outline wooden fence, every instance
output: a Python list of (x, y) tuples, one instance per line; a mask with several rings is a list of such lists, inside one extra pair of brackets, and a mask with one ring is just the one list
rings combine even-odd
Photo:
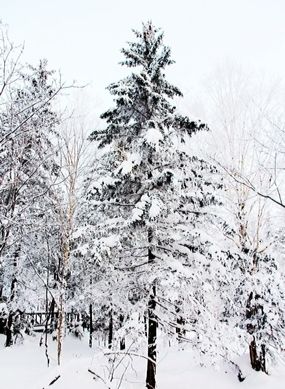
[[(53, 324), (55, 325), (57, 321), (58, 317), (58, 312), (26, 312), (20, 315), (26, 321), (30, 322), (32, 325), (35, 331), (39, 331), (43, 329), (46, 325), (50, 329)], [(75, 321), (79, 321), (82, 320), (82, 315), (79, 313), (71, 312), (67, 312), (65, 315), (65, 320), (67, 325)]]

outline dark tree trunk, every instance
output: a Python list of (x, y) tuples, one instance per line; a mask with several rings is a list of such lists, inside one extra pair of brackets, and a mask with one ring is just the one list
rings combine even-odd
[(144, 320), (144, 331), (146, 338), (148, 335), (148, 323), (147, 312), (145, 312), (143, 320)]
[(183, 339), (181, 338), (185, 336), (185, 330), (184, 328), (185, 324), (185, 320), (181, 315), (181, 308), (177, 305), (181, 305), (179, 303), (179, 301), (176, 306), (175, 310), (177, 314), (176, 324), (177, 322), (176, 332), (178, 340), (179, 341), (180, 341)]
[(50, 331), (51, 333), (56, 329), (57, 323), (56, 324), (57, 320), (55, 310), (55, 302), (54, 297), (51, 302), (49, 310), (50, 326)]
[(185, 335), (185, 329), (183, 328), (185, 324), (185, 319), (181, 316), (179, 316), (176, 321), (177, 323), (176, 331), (178, 340), (180, 342)]
[(146, 385), (147, 389), (156, 389), (156, 364), (157, 352), (156, 348), (157, 330), (157, 322), (155, 314), (156, 303), (155, 299), (156, 293), (156, 288), (154, 285), (152, 288), (152, 293), (150, 294), (148, 306), (148, 357), (147, 368)]
[(121, 338), (123, 339), (120, 339), (120, 350), (125, 350), (126, 347), (125, 342), (125, 338)]
[(11, 295), (10, 299), (11, 301), (14, 300), (16, 292), (16, 287), (17, 281), (16, 277), (14, 277), (11, 284)]
[(89, 345), (90, 349), (92, 346), (92, 342), (93, 330), (92, 313), (93, 315), (92, 310), (92, 304), (90, 304), (89, 307)]
[[(0, 270), (0, 301), (2, 300), (3, 296), (3, 287), (2, 274), (2, 270)], [(1, 263), (0, 265), (1, 267)]]
[(112, 310), (110, 310), (109, 314), (109, 318), (108, 335), (108, 348), (110, 349), (112, 348), (113, 338), (113, 315)]
[(265, 372), (267, 375), (266, 360), (266, 348), (264, 344), (262, 344), (261, 347), (260, 357), (260, 361), (261, 371)]
[(256, 371), (261, 371), (267, 373), (266, 366), (266, 354), (265, 345), (263, 344), (261, 345), (260, 350), (260, 351), (257, 350), (257, 346), (255, 338), (253, 336), (253, 339), (250, 344), (249, 346), (250, 360), (252, 368)]
[[(18, 261), (20, 253), (20, 246), (16, 249), (13, 262), (14, 271), (14, 275), (11, 283), (10, 298), (10, 302), (11, 302), (15, 299), (16, 295), (17, 281), (17, 276), (16, 278), (17, 271)], [(6, 338), (5, 347), (10, 347), (13, 343), (13, 329), (14, 313), (10, 310), (7, 321), (6, 328)]]
[(4, 334), (6, 333), (7, 319), (5, 318), (0, 318), (0, 334)]
[[(147, 364), (146, 385), (147, 389), (156, 389), (156, 363), (157, 351), (156, 347), (157, 331), (157, 322), (155, 313), (156, 303), (156, 288), (155, 283), (151, 289), (148, 304), (148, 359)], [(148, 245), (149, 243), (148, 252), (148, 263), (151, 264), (154, 262), (155, 256), (152, 251), (153, 231), (151, 227), (149, 227), (148, 232)], [(151, 178), (151, 173), (149, 173), (149, 178)]]
[[(120, 340), (120, 350), (125, 350), (125, 337), (122, 337)], [(120, 327), (122, 327), (124, 322), (124, 315), (120, 314), (119, 318), (120, 322)]]
[(13, 320), (14, 316), (13, 313), (9, 313), (8, 320), (7, 318), (6, 333), (6, 338), (5, 347), (11, 347), (9, 346), (13, 345), (13, 330), (12, 332), (13, 324)]
[(17, 280), (17, 272), (18, 264), (20, 253), (20, 246), (18, 246), (15, 252), (14, 256), (13, 265), (14, 269), (14, 273), (13, 278), (11, 284), (11, 290), (10, 301), (13, 301), (16, 296)]
[(251, 365), (254, 370), (259, 370), (257, 361), (258, 362), (256, 346), (255, 337), (250, 344), (249, 346), (250, 358)]
[[(266, 349), (265, 344), (261, 344), (260, 349), (257, 344), (255, 336), (256, 331), (261, 329), (257, 327), (261, 325), (257, 319), (257, 324), (253, 325), (252, 323), (247, 324), (247, 329), (248, 333), (252, 335), (253, 339), (249, 345), (250, 362), (252, 367), (255, 371), (261, 371), (267, 373), (266, 364)], [(248, 299), (246, 309), (246, 319), (254, 319), (255, 315), (262, 316), (264, 313), (263, 306), (257, 302), (260, 297), (251, 292)]]

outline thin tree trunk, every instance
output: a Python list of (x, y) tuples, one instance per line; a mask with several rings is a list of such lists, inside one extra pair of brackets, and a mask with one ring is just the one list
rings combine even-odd
[(146, 311), (143, 318), (144, 322), (144, 333), (147, 338), (148, 335), (148, 322), (147, 311)]
[(92, 341), (93, 340), (92, 338), (93, 330), (92, 313), (92, 304), (90, 304), (89, 307), (89, 327), (90, 325), (89, 332), (89, 346), (91, 349), (92, 345)]
[(176, 305), (175, 310), (177, 314), (177, 317), (176, 321), (177, 325), (176, 330), (177, 338), (179, 342), (181, 341), (183, 336), (185, 336), (185, 327), (184, 329), (185, 324), (185, 320), (181, 315), (181, 309), (179, 306), (181, 303), (178, 301)]
[[(14, 272), (13, 278), (11, 283), (10, 298), (10, 302), (11, 302), (15, 299), (16, 295), (17, 279), (17, 273), (18, 261), (20, 253), (20, 247), (18, 247), (15, 253), (13, 262)], [(5, 347), (9, 347), (14, 344), (13, 343), (13, 328), (14, 314), (10, 305), (9, 313), (6, 326), (6, 336)]]
[(10, 312), (7, 320), (6, 331), (6, 338), (5, 347), (11, 347), (9, 346), (13, 345), (13, 330), (12, 332), (13, 324), (13, 317), (14, 317), (13, 313)]
[(185, 325), (185, 319), (181, 316), (179, 316), (176, 321), (177, 323), (176, 331), (177, 335), (177, 338), (180, 343), (182, 339), (185, 335), (185, 329), (183, 328)]
[(109, 319), (108, 336), (108, 348), (110, 349), (112, 348), (113, 338), (113, 315), (112, 310), (110, 310), (109, 315)]
[(61, 359), (62, 346), (64, 331), (65, 318), (64, 301), (64, 290), (62, 290), (60, 296), (59, 307), (58, 314), (58, 318), (57, 337), (57, 359), (58, 365), (60, 365)]
[(2, 264), (0, 264), (0, 301), (2, 300), (3, 294), (3, 272), (2, 267), (1, 269)]
[[(125, 337), (122, 337), (120, 340), (120, 350), (125, 350)], [(124, 320), (124, 315), (122, 314), (121, 313), (119, 317), (120, 323), (120, 327), (122, 328)]]

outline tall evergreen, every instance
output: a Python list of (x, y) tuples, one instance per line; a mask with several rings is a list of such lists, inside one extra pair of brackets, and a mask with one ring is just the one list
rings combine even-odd
[[(86, 186), (86, 198), (81, 217), (82, 232), (82, 250), (101, 267), (101, 282), (106, 286), (119, 281), (121, 293), (128, 297), (124, 308), (138, 305), (142, 316), (147, 313), (147, 337), (148, 359), (146, 383), (147, 388), (156, 388), (157, 331), (158, 322), (173, 332), (171, 320), (164, 321), (159, 300), (163, 298), (179, 307), (178, 328), (184, 321), (181, 316), (196, 318), (201, 314), (205, 277), (211, 256), (211, 244), (207, 234), (211, 224), (207, 209), (218, 203), (212, 190), (219, 187), (210, 176), (215, 176), (215, 168), (197, 157), (189, 154), (188, 146), (192, 136), (198, 132), (207, 129), (206, 125), (177, 113), (173, 99), (182, 96), (181, 91), (166, 80), (165, 69), (174, 62), (171, 58), (170, 48), (163, 44), (163, 33), (149, 22), (143, 25), (142, 32), (134, 31), (136, 41), (128, 43), (128, 48), (121, 50), (125, 58), (121, 64), (134, 70), (124, 79), (107, 87), (114, 98), (115, 106), (100, 117), (108, 123), (103, 131), (94, 131), (89, 138), (96, 142), (101, 151)], [(118, 294), (106, 292), (105, 296), (115, 305), (118, 300)], [(131, 311), (125, 313), (125, 317), (131, 317)]]

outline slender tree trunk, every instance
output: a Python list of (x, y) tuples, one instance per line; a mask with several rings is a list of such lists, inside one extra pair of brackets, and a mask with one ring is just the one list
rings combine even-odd
[(58, 314), (57, 333), (57, 361), (59, 366), (61, 361), (62, 346), (64, 333), (65, 321), (65, 314), (64, 303), (65, 299), (64, 297), (65, 291), (63, 288), (60, 293), (59, 306)]
[[(13, 343), (13, 329), (14, 313), (9, 303), (10, 308), (6, 326), (6, 336), (5, 347), (9, 347), (14, 344)], [(18, 247), (15, 253), (14, 258), (13, 264), (14, 270), (14, 275), (11, 283), (10, 298), (10, 302), (11, 302), (15, 299), (16, 295), (17, 279), (17, 273), (18, 261), (20, 253), (20, 247)]]
[(109, 314), (109, 318), (108, 335), (108, 348), (110, 349), (112, 348), (113, 338), (113, 314), (112, 310), (110, 310)]
[(144, 332), (146, 339), (148, 335), (148, 314), (147, 309), (144, 313), (143, 319), (144, 325)]
[(54, 299), (55, 298), (53, 298), (50, 305), (50, 332), (52, 333), (56, 328), (56, 316), (55, 311), (56, 303)]
[(90, 325), (89, 332), (89, 345), (90, 349), (92, 347), (92, 343), (93, 329), (92, 314), (93, 314), (92, 311), (92, 304), (90, 304), (89, 307), (89, 327)]
[(14, 300), (16, 296), (17, 280), (18, 263), (20, 254), (20, 247), (19, 245), (15, 252), (13, 263), (13, 269), (14, 267), (13, 274), (13, 278), (11, 284), (10, 301), (12, 301)]
[(1, 267), (2, 266), (0, 263), (0, 301), (2, 300), (3, 294), (3, 271)]
[(179, 300), (176, 305), (175, 310), (177, 314), (176, 324), (177, 322), (176, 332), (178, 341), (181, 341), (183, 336), (185, 336), (185, 327), (184, 329), (185, 324), (185, 320), (181, 315), (181, 309), (180, 307), (181, 303)]
[[(125, 337), (122, 337), (120, 340), (120, 350), (125, 350)], [(120, 323), (120, 327), (124, 326), (123, 325), (124, 319), (124, 315), (122, 314), (121, 313), (119, 317)]]
[(12, 312), (10, 312), (7, 320), (6, 331), (6, 336), (5, 347), (11, 347), (9, 346), (13, 345), (13, 330), (12, 332), (13, 324), (13, 320), (14, 316)]

